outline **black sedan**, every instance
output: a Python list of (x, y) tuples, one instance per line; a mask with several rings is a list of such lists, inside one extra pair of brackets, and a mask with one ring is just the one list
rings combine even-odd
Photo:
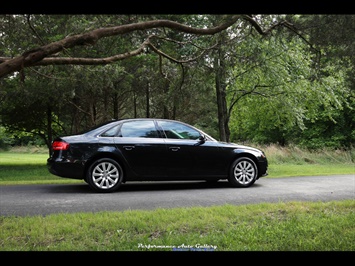
[(264, 153), (257, 149), (232, 143), (227, 143), (218, 141), (202, 131), (190, 125), (176, 120), (140, 118), (111, 121), (80, 135), (65, 136), (55, 139), (52, 144), (52, 153), (46, 162), (49, 172), (60, 177), (84, 180), (95, 192), (109, 192), (116, 191), (122, 183), (132, 181), (171, 181), (202, 180), (209, 181), (228, 180), (230, 185), (234, 187), (248, 187), (261, 177), (267, 175), (268, 162)]

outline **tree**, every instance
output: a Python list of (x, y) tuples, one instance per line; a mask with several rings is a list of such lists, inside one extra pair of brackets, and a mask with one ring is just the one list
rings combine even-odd
[[(48, 16), (39, 15), (23, 16), (5, 15), (0, 17), (0, 31), (2, 35), (0, 61), (0, 84), (5, 85), (15, 80), (25, 83), (29, 81), (36, 82), (36, 75), (53, 79), (64, 73), (68, 81), (51, 82), (53, 90), (49, 95), (55, 95), (55, 90), (61, 90), (65, 92), (61, 99), (70, 110), (66, 110), (59, 104), (47, 106), (47, 135), (51, 135), (50, 127), (54, 125), (66, 132), (75, 132), (109, 118), (119, 118), (127, 114), (131, 116), (160, 116), (168, 118), (184, 117), (202, 125), (215, 124), (210, 114), (218, 107), (219, 139), (228, 141), (230, 137), (229, 122), (234, 112), (239, 109), (241, 99), (249, 95), (266, 96), (270, 97), (280, 93), (272, 82), (266, 83), (274, 77), (271, 72), (267, 72), (269, 65), (259, 66), (259, 83), (249, 83), (234, 79), (242, 74), (246, 62), (256, 62), (261, 57), (237, 58), (234, 53), (240, 45), (248, 53), (249, 46), (242, 46), (246, 40), (269, 41), (268, 37), (259, 40), (258, 36), (282, 35), (284, 41), (292, 43), (292, 38), (287, 40), (287, 34), (275, 31), (284, 26), (297, 35), (296, 29), (281, 16), (251, 15), (196, 15), (132, 16), (112, 15), (104, 16), (74, 15)], [(204, 106), (202, 102), (212, 96), (213, 87), (217, 98), (217, 105)], [(200, 113), (208, 114), (208, 119), (196, 119)], [(289, 109), (298, 112), (298, 122), (303, 114), (300, 109)], [(286, 86), (284, 92), (289, 88), (291, 92), (294, 87)], [(308, 43), (307, 39), (299, 35), (300, 39)], [(268, 79), (262, 71), (270, 74)], [(16, 46), (15, 43), (22, 43), (22, 47)], [(12, 35), (7, 33), (16, 28)], [(46, 88), (44, 83), (38, 89)], [(25, 24), (30, 31), (26, 32)], [(193, 102), (198, 109), (194, 109)], [(239, 69), (232, 66), (238, 65)], [(255, 61), (245, 61), (251, 59)]]
[[(250, 15), (238, 15), (216, 16), (215, 26), (205, 27), (206, 23), (205, 16), (175, 16), (176, 21), (165, 19), (155, 19), (136, 23), (130, 16), (127, 23), (119, 26), (105, 26), (78, 34), (72, 34), (76, 29), (67, 27), (66, 21), (72, 21), (89, 29), (101, 19), (106, 21), (101, 25), (107, 25), (107, 23), (123, 22), (128, 20), (111, 16), (106, 18), (91, 16), (71, 16), (65, 15), (57, 16), (28, 15), (24, 16), (10, 15), (5, 15), (1, 17), (3, 27), (1, 31), (3, 36), (3, 55), (0, 59), (0, 78), (14, 78), (18, 72), (20, 79), (25, 81), (25, 68), (38, 69), (42, 67), (66, 65), (105, 65), (144, 54), (155, 53), (171, 62), (184, 65), (195, 61), (213, 47), (205, 40), (203, 49), (196, 44), (200, 36), (215, 35), (222, 32), (240, 21), (246, 21), (261, 34), (266, 34), (274, 28), (281, 25), (291, 27), (285, 20), (274, 24), (265, 30), (260, 27), (256, 20)], [(132, 35), (131, 47), (127, 41), (122, 46), (123, 53), (115, 53), (120, 49), (100, 49), (99, 40), (113, 38), (117, 36), (126, 36), (136, 32), (145, 32), (145, 36), (141, 35)], [(15, 23), (20, 23), (20, 34), (34, 42), (26, 45), (27, 51), (13, 45), (8, 34), (14, 27)], [(184, 48), (188, 53), (181, 53), (170, 49), (170, 54), (160, 49), (167, 46), (162, 43), (176, 43), (183, 52)], [(32, 35), (27, 37), (23, 25), (28, 25)], [(65, 27), (65, 31), (54, 31), (61, 27)], [(172, 35), (172, 31), (181, 32), (180, 36), (176, 34)], [(186, 50), (187, 45), (195, 49)], [(166, 108), (164, 116), (169, 116)], [(50, 28), (54, 20), (53, 25), (60, 25)], [(95, 49), (87, 50), (88, 46)], [(12, 57), (5, 57), (8, 53)], [(113, 54), (106, 52), (112, 50)], [(163, 87), (169, 86), (167, 82)], [(81, 50), (75, 49), (82, 46)], [(46, 36), (49, 32), (52, 36)]]
[(305, 16), (307, 15), (289, 17), (288, 20), (292, 21), (302, 34), (306, 35), (319, 52), (316, 60), (314, 60), (314, 68), (318, 70), (318, 77), (325, 77), (328, 82), (335, 84), (337, 88), (342, 88), (331, 92), (327, 95), (336, 95), (340, 100), (341, 105), (335, 109), (329, 104), (324, 104), (320, 106), (322, 113), (314, 119), (310, 120), (307, 124), (309, 130), (306, 131), (302, 142), (306, 145), (314, 147), (318, 147), (325, 143), (329, 146), (336, 147), (340, 146), (349, 149), (351, 149), (355, 142), (355, 81), (354, 77), (355, 63), (355, 14), (344, 15), (330, 14), (323, 14), (321, 15)]

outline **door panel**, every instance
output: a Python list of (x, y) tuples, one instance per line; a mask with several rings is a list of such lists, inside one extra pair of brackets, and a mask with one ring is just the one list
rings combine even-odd
[(140, 120), (136, 121), (131, 121), (123, 123), (118, 133), (118, 137), (115, 137), (115, 143), (122, 153), (128, 165), (135, 174), (142, 177), (157, 177), (166, 176), (166, 161), (167, 159), (166, 154), (167, 152), (165, 143), (155, 125), (154, 120)]
[(195, 140), (177, 140), (167, 139), (166, 143), (168, 150), (168, 155), (169, 161), (167, 166), (167, 170), (169, 174), (175, 177), (184, 177), (188, 178), (199, 177), (203, 179), (203, 177), (220, 176), (225, 176), (228, 172), (228, 160), (226, 155), (216, 142), (208, 141), (202, 144)]
[(166, 168), (167, 164), (166, 162), (167, 158), (166, 153), (166, 145), (163, 139), (157, 138), (124, 138), (115, 137), (115, 143), (117, 147), (123, 155), (127, 163), (131, 169), (136, 175), (144, 177), (160, 177), (165, 176), (167, 171)]

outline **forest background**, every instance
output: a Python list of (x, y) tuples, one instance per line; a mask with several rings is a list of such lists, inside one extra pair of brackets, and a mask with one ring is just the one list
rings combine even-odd
[(295, 145), (309, 149), (353, 149), (355, 137), (354, 111), (355, 81), (354, 71), (355, 61), (355, 15), (321, 14), (312, 15), (280, 14), (211, 15), (173, 14), (148, 15), (80, 14), (31, 15), (25, 14), (1, 14), (0, 19), (0, 148), (29, 144), (46, 145), (50, 152), (52, 140), (57, 136), (77, 133), (111, 119), (135, 117), (153, 117), (175, 119), (189, 123), (202, 129), (219, 140), (246, 143)]

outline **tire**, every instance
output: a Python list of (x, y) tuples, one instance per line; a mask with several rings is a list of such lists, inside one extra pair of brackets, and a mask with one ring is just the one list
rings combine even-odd
[(257, 179), (258, 173), (258, 169), (255, 163), (252, 159), (245, 157), (241, 157), (234, 161), (232, 165), (231, 166), (230, 172), (228, 180), (230, 184), (234, 187), (249, 187), (254, 184)]
[(108, 158), (104, 158), (97, 160), (88, 168), (86, 180), (91, 189), (97, 192), (104, 192), (102, 193), (112, 192), (118, 189), (122, 182), (123, 176), (123, 172), (121, 167), (115, 160)]

